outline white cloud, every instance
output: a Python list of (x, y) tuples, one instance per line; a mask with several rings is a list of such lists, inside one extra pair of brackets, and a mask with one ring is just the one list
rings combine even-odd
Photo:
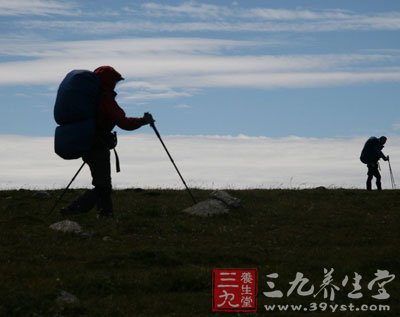
[(134, 57), (161, 54), (199, 54), (203, 53), (212, 54), (216, 54), (222, 51), (237, 48), (244, 48), (260, 46), (266, 47), (271, 43), (267, 42), (261, 44), (254, 41), (243, 41), (218, 39), (178, 37), (162, 37), (160, 38), (122, 38), (102, 40), (58, 41), (51, 42), (38, 39), (34, 41), (29, 41), (26, 37), (21, 40), (5, 39), (0, 39), (0, 55), (9, 56), (19, 56), (41, 58), (51, 58), (64, 57), (72, 55), (72, 57), (93, 58), (94, 55), (103, 54), (114, 57), (119, 57), (128, 54), (135, 54)]
[(347, 85), (369, 83), (396, 82), (400, 82), (400, 71), (391, 72), (387, 71), (357, 72), (342, 72), (304, 72), (260, 73), (256, 72), (252, 73), (220, 74), (201, 75), (188, 77), (183, 76), (175, 79), (174, 84), (189, 87), (209, 87), (252, 88), (266, 89), (287, 88), (303, 88), (326, 87)]
[(119, 94), (119, 98), (125, 101), (143, 101), (161, 99), (171, 99), (181, 97), (189, 97), (194, 95), (198, 90), (191, 88), (178, 88), (176, 89), (169, 86), (170, 82), (163, 83), (140, 81), (129, 81), (119, 84), (118, 88)]
[(174, 108), (181, 109), (189, 109), (193, 107), (187, 104), (178, 104), (174, 106)]
[(396, 123), (392, 125), (392, 129), (396, 131), (400, 131), (400, 123)]
[[(193, 32), (225, 32), (229, 33), (246, 32), (258, 33), (265, 32), (277, 33), (284, 32), (296, 33), (348, 31), (363, 31), (384, 30), (391, 31), (400, 29), (400, 14), (396, 12), (373, 16), (356, 16), (346, 19), (323, 19), (323, 15), (320, 19), (296, 20), (288, 19), (282, 20), (270, 19), (262, 20), (254, 18), (253, 19), (225, 20), (172, 21), (134, 20), (122, 20), (110, 22), (106, 21), (87, 21), (83, 20), (67, 21), (53, 21), (27, 20), (18, 22), (16, 27), (33, 30), (41, 30), (64, 31), (73, 32), (81, 34), (108, 35), (117, 34), (128, 34), (132, 32), (148, 32), (152, 33), (159, 32), (182, 32), (186, 33)], [(292, 13), (293, 17), (299, 15), (296, 13)]]
[[(119, 9), (95, 10), (85, 7), (85, 3), (69, 3), (52, 0), (21, 0), (17, 1), (7, 0), (0, 0), (0, 15), (27, 16), (33, 16), (31, 18), (10, 22), (16, 29), (73, 32), (81, 34), (98, 34), (103, 36), (107, 34), (128, 34), (132, 32), (200, 32), (204, 31), (213, 32), (251, 32), (255, 33), (266, 32), (323, 32), (346, 31), (387, 30), (400, 30), (400, 12), (396, 11), (379, 12), (372, 14), (365, 14), (337, 9), (330, 10), (290, 9), (284, 9), (264, 7), (243, 7), (236, 5), (229, 6), (192, 1), (181, 2), (174, 5), (162, 3), (149, 2), (131, 7), (123, 7)], [(69, 17), (73, 15), (81, 17), (72, 21), (68, 19), (49, 20), (44, 17), (53, 14)], [(118, 16), (118, 21), (109, 21), (109, 16)], [(43, 15), (43, 19), (37, 18)]]
[(48, 15), (75, 15), (79, 12), (73, 9), (76, 9), (69, 3), (59, 1), (43, 0), (0, 0), (0, 16), (8, 16), (31, 15), (43, 16)]
[(193, 18), (208, 19), (218, 19), (224, 16), (228, 15), (232, 15), (232, 10), (227, 7), (217, 5), (201, 3), (192, 1), (174, 5), (168, 5), (156, 3), (146, 3), (141, 6), (147, 14), (153, 16), (188, 16)]
[[(182, 18), (199, 19), (199, 21), (183, 22), (178, 20), (171, 23), (160, 23), (158, 29), (160, 31), (198, 31), (216, 31), (235, 32), (240, 31), (263, 32), (322, 32), (344, 30), (400, 30), (400, 12), (383, 12), (372, 14), (360, 14), (339, 9), (331, 10), (285, 9), (262, 7), (245, 8), (237, 6), (229, 6), (201, 3), (194, 1), (190, 1), (174, 5), (169, 5), (158, 3), (148, 3), (143, 5), (144, 13), (148, 15), (167, 18)], [(153, 24), (149, 24), (144, 27), (149, 31), (158, 28)]]
[(118, 90), (122, 92), (118, 95), (124, 100), (128, 100), (141, 101), (161, 99), (170, 99), (180, 97), (188, 97), (192, 96), (191, 92), (180, 89), (179, 91), (166, 86), (167, 85), (154, 84), (146, 82), (129, 82), (120, 85)]
[[(166, 145), (186, 181), (190, 187), (223, 188), (306, 188), (318, 186), (356, 188), (365, 188), (366, 168), (359, 160), (360, 151), (367, 137), (362, 137), (347, 139), (327, 139), (292, 137), (279, 138), (232, 136), (162, 136)], [(49, 137), (28, 137), (0, 135), (1, 146), (8, 149), (1, 157), (0, 188), (64, 188), (81, 164), (80, 160), (66, 161), (53, 154), (53, 139)], [(120, 188), (133, 187), (170, 188), (184, 188), (180, 180), (159, 141), (155, 135), (132, 134), (120, 137), (118, 149), (122, 166), (122, 173), (112, 175), (114, 186)], [(400, 137), (389, 137), (384, 152), (390, 155), (395, 178), (400, 170)], [(74, 183), (73, 187), (91, 187), (90, 174), (87, 167)], [(385, 188), (390, 188), (390, 179), (388, 169), (384, 161), (382, 165), (383, 184)], [(139, 132), (148, 132), (145, 127)]]
[(70, 69), (93, 69), (100, 65), (113, 64), (127, 79), (127, 83), (120, 85), (123, 98), (140, 99), (172, 98), (191, 95), (194, 89), (200, 89), (206, 87), (237, 87), (271, 89), (280, 88), (314, 87), (336, 85), (360, 84), (372, 82), (400, 82), (399, 52), (383, 52), (371, 54), (352, 54), (292, 55), (279, 56), (271, 55), (233, 55), (237, 50), (257, 46), (262, 47), (263, 43), (248, 41), (239, 41), (212, 39), (184, 38), (157, 38), (145, 39), (128, 39), (58, 42), (51, 43), (43, 41), (30, 42), (7, 40), (0, 41), (0, 56), (23, 56), (25, 60), (4, 62), (0, 63), (0, 85), (29, 84), (51, 84), (56, 86)]
[(344, 19), (348, 19), (354, 17), (354, 16), (341, 10), (332, 10), (316, 11), (300, 9), (288, 10), (290, 9), (281, 9), (259, 8), (255, 8), (245, 11), (244, 15), (250, 18), (259, 18), (267, 20), (309, 20)]

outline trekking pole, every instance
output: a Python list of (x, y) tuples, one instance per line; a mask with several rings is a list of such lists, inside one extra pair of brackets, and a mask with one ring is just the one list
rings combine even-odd
[(153, 129), (155, 133), (159, 139), (167, 154), (176, 170), (184, 185), (195, 205), (197, 202), (187, 185), (181, 174), (178, 169), (174, 161), (166, 147), (153, 121), (150, 125)]
[(392, 186), (392, 189), (396, 189), (396, 185), (394, 177), (391, 166), (390, 160), (388, 157), (388, 161), (390, 174)]
[(62, 193), (58, 198), (55, 203), (53, 207), (49, 213), (49, 215), (53, 212), (56, 207), (69, 188), (70, 186), (78, 175), (86, 163), (87, 162), (83, 162), (82, 164), (67, 186)]

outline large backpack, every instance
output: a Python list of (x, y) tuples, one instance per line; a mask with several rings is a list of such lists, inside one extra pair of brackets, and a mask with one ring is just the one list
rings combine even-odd
[(365, 143), (360, 156), (360, 161), (365, 164), (376, 163), (379, 159), (380, 158), (379, 153), (380, 152), (379, 145), (380, 145), (379, 140), (375, 137), (370, 137)]
[(54, 110), (54, 116), (55, 120), (59, 126), (55, 129), (55, 152), (64, 159), (76, 159), (84, 156), (89, 153), (93, 146), (96, 132), (96, 115), (101, 91), (100, 80), (96, 74), (87, 70), (73, 70), (67, 74), (61, 83), (58, 89)]

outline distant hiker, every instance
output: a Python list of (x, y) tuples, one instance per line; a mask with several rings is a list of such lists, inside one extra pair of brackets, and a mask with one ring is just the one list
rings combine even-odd
[[(84, 213), (89, 211), (97, 205), (99, 217), (113, 217), (113, 206), (111, 196), (112, 188), (110, 158), (110, 149), (114, 149), (117, 143), (116, 134), (111, 132), (115, 126), (125, 130), (135, 130), (144, 125), (154, 122), (151, 114), (145, 114), (142, 118), (127, 117), (123, 109), (119, 107), (115, 99), (117, 94), (114, 90), (117, 83), (124, 79), (112, 66), (100, 66), (94, 72), (83, 70), (74, 70), (68, 74), (60, 85), (57, 96), (54, 112), (55, 119), (59, 125), (56, 130), (55, 139), (55, 150), (58, 155), (66, 159), (74, 159), (82, 157), (83, 161), (89, 165), (92, 177), (93, 189), (88, 190), (71, 204), (60, 211), (65, 215)], [(118, 157), (116, 155), (118, 171)]]
[(382, 190), (381, 181), (381, 176), (379, 170), (379, 165), (378, 161), (382, 158), (386, 162), (389, 158), (389, 156), (385, 156), (382, 151), (387, 140), (386, 136), (382, 136), (378, 139), (377, 137), (370, 137), (366, 142), (362, 150), (360, 158), (361, 162), (367, 164), (368, 170), (368, 176), (366, 184), (367, 190), (372, 190), (371, 182), (374, 176), (376, 179), (376, 185), (378, 190)]

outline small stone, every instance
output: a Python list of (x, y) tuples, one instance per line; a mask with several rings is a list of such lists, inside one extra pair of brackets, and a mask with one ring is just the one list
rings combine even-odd
[(188, 213), (194, 215), (205, 217), (214, 215), (225, 214), (229, 213), (229, 209), (227, 208), (226, 204), (219, 200), (215, 199), (208, 199), (208, 200), (200, 202), (191, 207), (185, 209), (183, 212)]
[(214, 191), (209, 195), (213, 198), (221, 201), (227, 205), (228, 206), (233, 208), (237, 208), (240, 207), (241, 203), (240, 199), (236, 198), (229, 194), (225, 191), (217, 190), (218, 191)]
[(79, 304), (80, 301), (79, 300), (76, 296), (63, 290), (61, 290), (56, 300), (57, 304), (61, 306), (68, 305), (75, 305)]
[(50, 193), (46, 191), (38, 191), (32, 194), (34, 195), (31, 195), (35, 198), (43, 199), (47, 199), (51, 197)]
[(112, 238), (108, 236), (105, 236), (101, 239), (104, 241), (112, 241)]
[(95, 235), (95, 233), (93, 232), (80, 232), (79, 235), (82, 238), (90, 239), (94, 237)]
[(49, 226), (49, 228), (54, 230), (59, 231), (66, 233), (80, 233), (82, 232), (82, 228), (81, 227), (78, 223), (68, 220), (63, 220), (63, 221), (55, 223)]

